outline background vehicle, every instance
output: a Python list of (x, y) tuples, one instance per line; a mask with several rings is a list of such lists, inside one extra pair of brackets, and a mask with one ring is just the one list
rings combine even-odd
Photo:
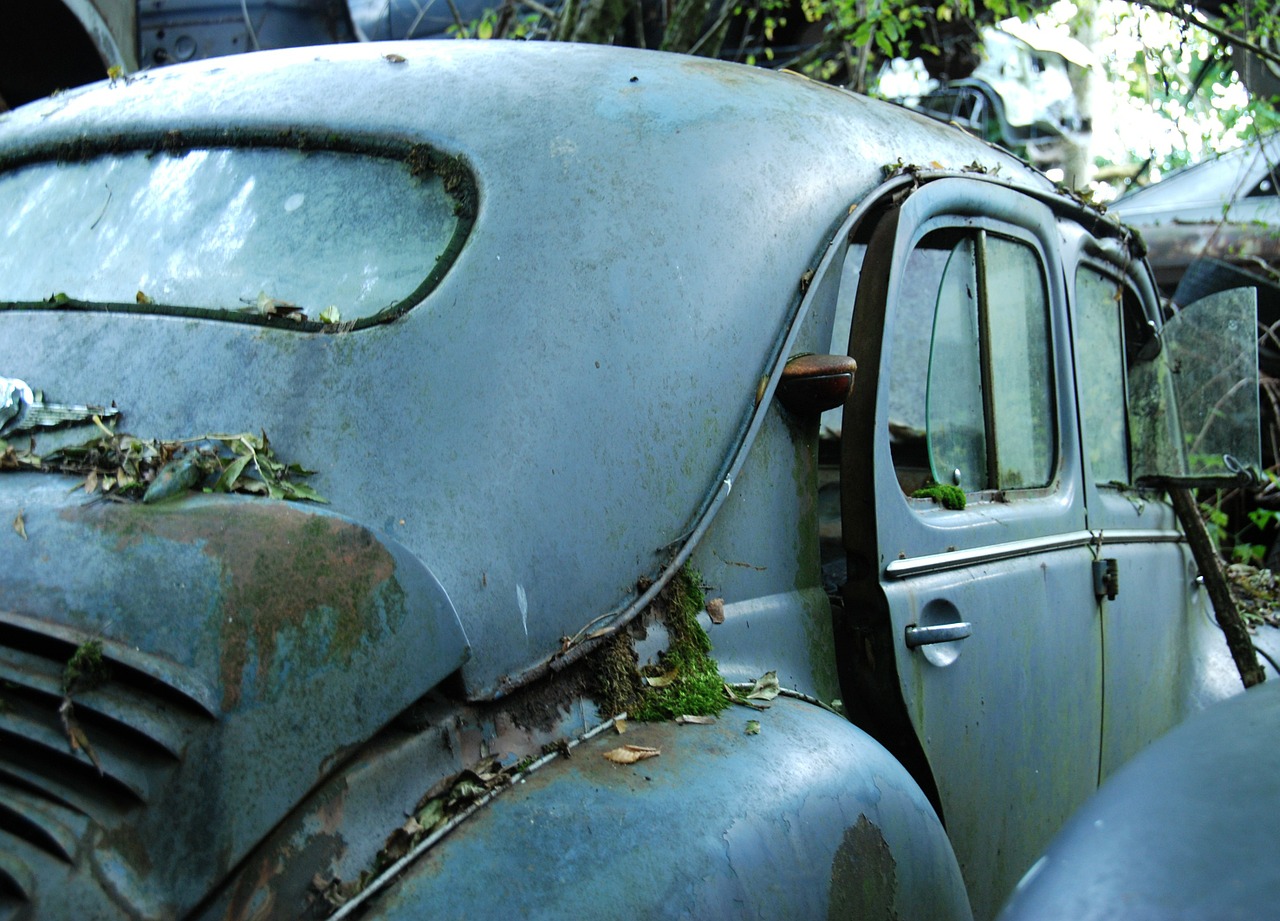
[[(378, 916), (740, 916), (989, 917), (1063, 820), (1126, 758), (1189, 713), (1239, 688), (1168, 505), (1136, 484), (1149, 474), (1213, 477), (1257, 456), (1256, 359), (1236, 342), (1219, 339), (1208, 379), (1160, 322), (1151, 277), (1119, 226), (1056, 194), (1046, 180), (981, 142), (921, 117), (798, 78), (691, 58), (555, 44), (408, 43), (297, 50), (183, 65), (60, 95), (0, 117), (0, 434), (7, 439), (0, 516), (13, 523), (0, 612), (0, 912), (13, 916), (261, 917), (358, 907)], [(673, 688), (664, 716), (704, 715), (724, 703), (722, 682), (749, 683), (772, 671), (782, 689), (768, 711), (725, 710), (716, 724), (612, 721)], [(1252, 341), (1252, 318), (1239, 313), (1209, 325)], [(602, 757), (629, 743), (635, 765)], [(717, 663), (701, 658), (695, 614)], [(840, 698), (852, 723), (819, 705)], [(1190, 381), (1201, 408), (1174, 397)]]
[(1272, 912), (1280, 881), (1271, 855), (1280, 838), (1275, 823), (1267, 821), (1277, 797), (1278, 753), (1273, 741), (1280, 714), (1280, 689), (1268, 683), (1197, 715), (1146, 749), (1113, 778), (1073, 818), (1029, 871), (1000, 917), (1002, 921), (1047, 917), (1156, 919), (1265, 917)]

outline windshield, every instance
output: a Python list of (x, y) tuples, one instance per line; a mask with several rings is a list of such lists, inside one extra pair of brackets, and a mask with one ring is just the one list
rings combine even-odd
[(464, 232), (456, 199), (440, 175), (411, 155), (404, 159), (345, 152), (263, 147), (222, 147), (162, 153), (136, 149), (70, 162), (33, 162), (0, 175), (0, 303), (66, 306), (120, 305), (166, 312), (273, 317), (303, 323), (346, 324), (400, 311), (425, 294), (429, 276), (439, 280)]

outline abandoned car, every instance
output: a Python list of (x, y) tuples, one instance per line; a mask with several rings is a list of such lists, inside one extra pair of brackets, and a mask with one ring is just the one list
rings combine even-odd
[(1151, 276), (1125, 232), (1005, 154), (935, 121), (798, 77), (692, 58), (597, 47), (462, 42), (305, 48), (193, 63), (67, 92), (0, 115), (0, 408), (7, 551), (0, 621), (0, 917), (817, 917), (990, 918), (1056, 830), (1107, 774), (1191, 712), (1241, 689), (1181, 530), (1157, 483), (1237, 475), (1257, 459), (1256, 360), (1249, 303), (1223, 294), (1162, 326)]
[(1199, 713), (1144, 750), (1108, 781), (1057, 834), (1045, 854), (1032, 865), (998, 918), (1005, 921), (1068, 917), (1082, 921), (1099, 921), (1121, 917), (1135, 921), (1265, 918), (1271, 915), (1280, 886), (1280, 871), (1269, 857), (1280, 843), (1280, 829), (1269, 819), (1280, 796), (1280, 753), (1273, 741), (1280, 721), (1280, 689), (1270, 682)]

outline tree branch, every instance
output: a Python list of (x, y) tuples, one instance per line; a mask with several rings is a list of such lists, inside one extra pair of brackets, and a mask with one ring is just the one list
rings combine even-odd
[(1150, 0), (1126, 0), (1132, 5), (1142, 7), (1174, 18), (1194, 26), (1221, 40), (1225, 41), (1240, 49), (1246, 50), (1260, 58), (1280, 66), (1280, 54), (1227, 29), (1213, 25), (1196, 17), (1194, 11), (1173, 5), (1168, 5)]

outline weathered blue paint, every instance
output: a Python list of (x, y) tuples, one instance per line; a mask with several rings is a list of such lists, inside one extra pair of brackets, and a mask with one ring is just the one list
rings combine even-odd
[(1280, 748), (1275, 743), (1280, 717), (1280, 688), (1269, 682), (1200, 713), (1147, 748), (1116, 773), (1068, 823), (1026, 875), (1000, 915), (1000, 921), (1067, 918), (1079, 921), (1124, 918), (1131, 921), (1189, 919), (1249, 919), (1273, 917), (1280, 892), (1280, 869), (1273, 857), (1280, 845), (1280, 827), (1274, 819), (1280, 797)]
[[(23, 521), (26, 539), (12, 535), (0, 623), (0, 663), (5, 679), (0, 710), (5, 804), (34, 797), (41, 811), (24, 810), (38, 827), (72, 829), (68, 844), (56, 848), (40, 835), (6, 838), (10, 859), (31, 873), (21, 894), (47, 916), (105, 916), (117, 910), (159, 917), (185, 914), (320, 780), (382, 725), (457, 668), (467, 657), (466, 637), (449, 600), (431, 573), (396, 541), (317, 507), (232, 497), (206, 497), (155, 506), (86, 501), (67, 479), (32, 473), (0, 477), (0, 518)], [(74, 713), (102, 770), (95, 770), (87, 751), (70, 751), (58, 708), (67, 690), (63, 669), (77, 648), (99, 642), (109, 675), (97, 686), (69, 689)], [(66, 875), (65, 863), (82, 864), (86, 872)], [(200, 841), (198, 848), (174, 847), (177, 841)]]
[[(800, 701), (780, 697), (766, 713), (733, 708), (715, 725), (631, 724), (624, 735), (606, 732), (538, 771), (458, 829), (373, 905), (381, 918), (517, 916), (532, 919), (602, 917), (685, 918), (928, 918), (940, 921), (970, 917), (958, 868), (933, 810), (903, 768), (875, 742), (837, 716)], [(662, 755), (631, 765), (613, 765), (602, 754), (625, 743), (656, 748)], [(758, 736), (743, 732), (748, 718), (760, 721)]]
[[(1055, 487), (1030, 501), (945, 515), (904, 498), (892, 472), (876, 370), (886, 311), (871, 309), (898, 251), (851, 265), (904, 200), (908, 237), (937, 200), (966, 221), (1026, 219), (1058, 286), (1055, 220), (1075, 227), (1081, 212), (1016, 161), (930, 121), (795, 77), (694, 59), (600, 48), (455, 42), (309, 49), (182, 66), (65, 94), (0, 117), (0, 167), (40, 156), (67, 161), (125, 146), (169, 151), (250, 144), (441, 155), (475, 180), (474, 223), (444, 277), (391, 322), (343, 331), (244, 314), (238, 301), (206, 316), (166, 316), (157, 304), (0, 303), (0, 376), (21, 378), (53, 402), (116, 405), (121, 429), (146, 439), (265, 429), (279, 457), (313, 468), (325, 511), (247, 498), (190, 496), (150, 507), (87, 502), (68, 477), (0, 474), (0, 520), (23, 523), (0, 579), (1, 696), (0, 799), (0, 913), (225, 918), (301, 915), (379, 865), (378, 850), (424, 795), (481, 762), (519, 763), (610, 718), (592, 701), (608, 627), (648, 660), (667, 636), (641, 604), (689, 557), (722, 605), (724, 624), (702, 615), (727, 678), (747, 680), (773, 668), (787, 688), (846, 703), (894, 754), (828, 711), (778, 700), (749, 737), (736, 710), (715, 726), (636, 727), (618, 742), (655, 743), (663, 755), (630, 769), (603, 762), (601, 737), (484, 807), (371, 899), (371, 912), (463, 914), (491, 905), (547, 915), (750, 912), (792, 917), (871, 910), (921, 918), (968, 916), (960, 871), (981, 914), (1098, 766), (1097, 650), (1077, 642), (1094, 621), (1060, 627), (1049, 599), (1093, 602), (1086, 542), (1042, 554), (898, 579), (892, 561), (1086, 527), (1065, 322), (1055, 301), (1060, 463)], [(773, 401), (779, 370), (794, 353), (828, 351), (835, 317), (852, 314), (859, 383), (847, 404), (842, 513), (823, 521), (816, 421)], [(105, 772), (100, 778), (58, 717), (63, 662), (94, 638), (114, 670), (109, 681), (71, 696)], [(950, 665), (901, 644), (910, 617), (955, 613), (975, 626)], [(11, 238), (44, 247), (58, 240), (58, 215), (40, 212), (38, 195)], [(36, 454), (95, 435), (88, 424), (34, 435)], [(843, 595), (824, 583), (821, 566), (832, 546), (851, 563)], [(1086, 734), (1085, 764), (1039, 776)], [(110, 191), (103, 218), (129, 228), (124, 188)], [(227, 215), (227, 246), (244, 223), (281, 219), (252, 211)], [(1026, 601), (1027, 623), (1003, 633), (1010, 600)], [(928, 802), (941, 790), (950, 816), (947, 836)], [(324, 233), (358, 233), (340, 210)], [(886, 181), (885, 165), (929, 167)], [(989, 720), (987, 685), (1003, 705)]]
[[(480, 185), (480, 211), (467, 245), (438, 289), (396, 324), (338, 337), (140, 316), (42, 312), (7, 314), (0, 366), (37, 388), (121, 408), (127, 430), (143, 438), (265, 429), (280, 453), (319, 468), (313, 484), (340, 511), (389, 532), (420, 556), (446, 586), (475, 648), (463, 675), (471, 697), (491, 696), (509, 678), (546, 659), (589, 620), (628, 601), (637, 576), (658, 570), (661, 550), (688, 532), (696, 509), (719, 488), (723, 468), (753, 408), (751, 399), (805, 275), (849, 206), (879, 184), (882, 164), (897, 157), (958, 167), (975, 161), (1002, 166), (1015, 181), (1044, 188), (1041, 181), (983, 144), (916, 116), (798, 78), (693, 59), (541, 44), (406, 43), (293, 50), (158, 70), (122, 84), (70, 92), (0, 118), (0, 156), (93, 134), (196, 132), (234, 128), (267, 137), (299, 123), (298, 112), (322, 113), (325, 133), (408, 139), (463, 157)], [(146, 362), (71, 362), (76, 350), (115, 351), (146, 340)], [(643, 234), (618, 215), (631, 207), (653, 217)], [(181, 396), (154, 383), (156, 366), (181, 383)], [(768, 226), (769, 234), (729, 233), (728, 228)], [(610, 431), (646, 434), (643, 439), (598, 437)], [(653, 360), (654, 336), (663, 342), (662, 360)]]

